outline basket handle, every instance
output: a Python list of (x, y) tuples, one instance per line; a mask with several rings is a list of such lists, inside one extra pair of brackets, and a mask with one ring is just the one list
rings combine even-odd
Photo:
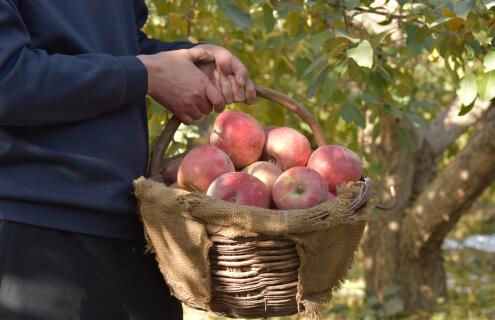
[[(314, 136), (318, 146), (323, 146), (327, 144), (322, 128), (314, 116), (302, 105), (288, 96), (274, 90), (261, 86), (255, 85), (257, 96), (275, 102), (298, 115), (303, 120), (308, 124)], [(162, 158), (173, 138), (173, 137), (181, 122), (177, 117), (173, 116), (167, 123), (157, 142), (152, 150), (150, 158), (149, 174), (150, 178), (159, 175), (160, 165)]]

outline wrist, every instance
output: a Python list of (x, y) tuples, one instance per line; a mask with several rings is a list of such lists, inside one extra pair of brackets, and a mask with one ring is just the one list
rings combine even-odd
[(154, 88), (153, 87), (151, 79), (152, 77), (153, 69), (153, 65), (152, 60), (149, 55), (138, 55), (137, 57), (141, 62), (144, 66), (147, 72), (147, 82), (148, 80), (147, 93), (149, 95), (153, 95)]

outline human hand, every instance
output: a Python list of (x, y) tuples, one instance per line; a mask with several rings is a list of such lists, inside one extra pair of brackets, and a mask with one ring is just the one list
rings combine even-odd
[[(256, 94), (255, 87), (250, 78), (247, 70), (240, 60), (226, 49), (219, 46), (208, 44), (202, 44), (195, 47), (203, 48), (211, 55), (215, 58), (215, 65), (211, 62), (203, 62), (197, 63), (198, 67), (205, 73), (210, 80), (222, 93), (226, 104), (237, 102), (243, 102), (247, 104), (251, 104), (255, 102)], [(224, 109), (220, 110), (216, 110), (218, 113)]]
[(148, 72), (148, 94), (156, 100), (186, 124), (191, 124), (194, 120), (198, 120), (204, 114), (209, 114), (212, 110), (212, 106), (223, 110), (225, 103), (222, 93), (208, 78), (195, 64), (207, 64), (215, 61), (215, 57), (211, 53), (204, 49), (197, 46), (190, 49), (176, 50), (163, 52), (151, 55), (139, 55), (138, 57), (144, 64)]

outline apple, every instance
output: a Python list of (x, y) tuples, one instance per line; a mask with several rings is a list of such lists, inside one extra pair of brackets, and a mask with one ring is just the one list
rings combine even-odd
[(296, 130), (288, 127), (276, 127), (269, 130), (267, 135), (264, 153), (268, 156), (270, 162), (274, 162), (281, 167), (283, 171), (296, 166), (305, 166), (311, 154), (311, 147), (307, 138), (302, 134)]
[(256, 119), (242, 112), (234, 111), (227, 111), (221, 113), (216, 119), (213, 129), (210, 136), (210, 144), (217, 146), (229, 155), (236, 168), (242, 168), (258, 160), (262, 154), (265, 138), (265, 134), (262, 126)]
[(280, 174), (282, 174), (282, 170), (274, 164), (266, 161), (257, 161), (243, 169), (242, 172), (246, 173), (257, 178), (263, 182), (271, 192), (274, 183)]
[(161, 171), (161, 172), (163, 179), (167, 184), (176, 182), (177, 180), (177, 176), (179, 168), (180, 165), (184, 157), (185, 156), (177, 156), (179, 157), (174, 157), (170, 159), (167, 159)]
[(333, 193), (329, 192), (328, 193), (327, 201), (330, 201), (334, 199), (335, 197), (335, 195)]
[(319, 148), (313, 152), (308, 162), (307, 167), (316, 171), (326, 179), (330, 192), (335, 193), (337, 188), (337, 186), (346, 184), (352, 181), (358, 181), (362, 175), (362, 161), (360, 157), (351, 150), (343, 146), (337, 145), (327, 145)]
[(212, 145), (202, 145), (194, 148), (186, 155), (179, 166), (177, 182), (180, 188), (191, 191), (193, 190), (205, 193), (213, 180), (226, 173), (235, 171), (234, 165), (226, 153), (217, 147)]
[(274, 183), (272, 191), (272, 197), (278, 209), (303, 209), (312, 207), (328, 200), (328, 186), (324, 178), (314, 170), (303, 166), (298, 166), (289, 169), (282, 173)]
[(249, 205), (264, 208), (269, 208), (270, 204), (270, 193), (266, 185), (262, 181), (255, 177), (242, 172), (231, 172), (223, 175), (214, 180), (207, 190), (207, 195), (240, 205)]
[(265, 138), (264, 146), (263, 147), (263, 151), (260, 159), (263, 160), (269, 160), (270, 158), (270, 157), (266, 152), (267, 147), (267, 143), (268, 139), (267, 138), (270, 131), (275, 128), (278, 128), (278, 126), (268, 126), (264, 128)]

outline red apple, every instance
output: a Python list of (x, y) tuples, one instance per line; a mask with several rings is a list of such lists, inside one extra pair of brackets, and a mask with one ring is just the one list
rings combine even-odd
[(236, 168), (242, 168), (258, 160), (262, 154), (265, 137), (263, 128), (257, 120), (250, 116), (244, 113), (236, 111), (227, 111), (220, 114), (216, 119), (210, 138), (210, 144), (215, 145), (229, 155)]
[(265, 208), (269, 208), (270, 202), (270, 194), (268, 189), (265, 184), (255, 177), (241, 172), (230, 172), (232, 173), (227, 173), (217, 178), (210, 186), (207, 191), (207, 195), (240, 205), (250, 205)]
[(178, 156), (180, 157), (175, 157), (167, 160), (164, 165), (161, 171), (164, 180), (167, 184), (176, 182), (177, 180), (177, 176), (179, 168), (180, 165), (184, 157), (185, 156)]
[(264, 153), (268, 156), (269, 161), (273, 161), (282, 168), (283, 171), (296, 166), (305, 166), (311, 154), (311, 147), (307, 138), (301, 133), (294, 129), (286, 127), (277, 127), (269, 130), (266, 139), (266, 146)]
[(187, 190), (195, 190), (201, 192), (206, 192), (211, 182), (220, 176), (226, 173), (235, 171), (234, 166), (228, 155), (216, 146), (208, 145), (201, 145), (191, 150), (183, 159), (178, 171), (178, 184), (180, 188)]
[(338, 145), (327, 145), (319, 148), (313, 152), (308, 162), (307, 167), (315, 170), (326, 179), (330, 192), (335, 193), (337, 186), (345, 184), (351, 181), (358, 181), (362, 175), (362, 160), (358, 155), (348, 148)]
[(274, 183), (280, 174), (282, 174), (282, 170), (277, 166), (269, 162), (263, 161), (258, 161), (244, 168), (242, 171), (243, 172), (255, 177), (262, 181), (268, 188), (271, 191)]
[(281, 174), (273, 186), (272, 197), (278, 209), (302, 209), (309, 208), (326, 201), (328, 197), (328, 187), (324, 178), (315, 171), (306, 167), (298, 166), (289, 169)]
[(333, 193), (329, 192), (328, 194), (327, 201), (330, 201), (334, 199), (335, 197), (335, 195)]
[(267, 149), (267, 143), (268, 139), (267, 138), (270, 131), (275, 128), (278, 128), (278, 126), (268, 126), (264, 128), (265, 138), (264, 146), (263, 147), (263, 151), (260, 159), (263, 160), (269, 160), (270, 158), (266, 151)]

